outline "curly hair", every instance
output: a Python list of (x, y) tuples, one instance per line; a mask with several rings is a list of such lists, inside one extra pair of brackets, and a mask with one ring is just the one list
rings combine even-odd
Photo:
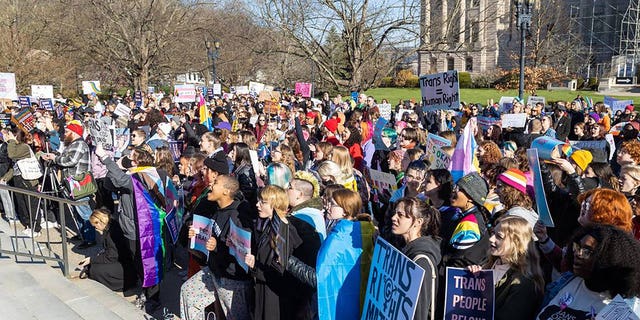
[(628, 153), (636, 164), (640, 164), (640, 142), (636, 140), (630, 140), (623, 142), (621, 147), (619, 153), (624, 152)]
[(510, 209), (517, 206), (522, 207), (528, 209), (532, 209), (533, 203), (532, 199), (528, 194), (524, 193), (509, 185), (503, 184), (502, 190), (499, 194), (500, 201), (506, 209)]
[(396, 202), (395, 207), (396, 209), (402, 206), (406, 215), (412, 219), (412, 223), (418, 219), (424, 219), (420, 229), (420, 236), (432, 236), (435, 238), (439, 238), (440, 218), (440, 212), (436, 209), (425, 202), (413, 197), (404, 197)]
[(526, 153), (526, 148), (522, 148), (517, 149), (515, 153), (515, 159), (516, 159), (518, 163), (518, 167), (521, 171), (526, 172), (530, 171), (530, 169), (528, 159)]
[[(597, 292), (609, 291), (612, 296), (620, 295), (625, 298), (636, 296), (640, 296), (640, 266), (637, 261), (640, 261), (640, 243), (632, 237), (630, 233), (611, 225), (596, 224), (580, 228), (573, 238), (573, 243), (578, 243), (587, 235), (593, 237), (597, 242), (590, 259), (593, 260), (593, 268), (589, 277), (585, 279), (585, 285), (591, 290)], [(574, 259), (574, 255), (573, 250), (567, 250), (567, 257), (568, 265), (573, 265)]]
[[(503, 216), (497, 220), (496, 227), (504, 235), (504, 239), (511, 244), (511, 251), (502, 261), (509, 264), (511, 268), (517, 269), (524, 275), (534, 281), (536, 290), (541, 294), (544, 290), (544, 282), (543, 273), (540, 264), (540, 258), (533, 237), (533, 231), (526, 219), (516, 216)], [(488, 262), (485, 266), (491, 268), (500, 257), (490, 256)]]
[(596, 224), (601, 224), (612, 225), (628, 232), (632, 231), (632, 218), (633, 216), (632, 209), (625, 195), (620, 192), (610, 189), (601, 188), (590, 190), (579, 195), (578, 198), (579, 204), (591, 197), (590, 205), (589, 220)]
[(483, 148), (485, 152), (479, 159), (480, 163), (484, 164), (493, 163), (497, 163), (502, 158), (502, 154), (500, 149), (498, 145), (494, 142), (490, 140), (485, 140), (478, 145)]

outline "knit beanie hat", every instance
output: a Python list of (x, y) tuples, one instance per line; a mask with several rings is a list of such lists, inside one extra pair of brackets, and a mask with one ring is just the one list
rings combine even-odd
[(330, 132), (335, 133), (338, 127), (339, 121), (341, 121), (337, 118), (333, 118), (326, 120), (324, 123), (324, 125)]
[(83, 135), (83, 128), (82, 123), (76, 120), (72, 120), (67, 124), (66, 129), (67, 129), (77, 134), (82, 137)]
[(593, 112), (589, 114), (589, 117), (593, 119), (597, 124), (600, 120), (600, 116), (597, 113)]
[(578, 150), (574, 152), (573, 152), (571, 156), (571, 159), (584, 171), (591, 162), (592, 162), (593, 158), (592, 153), (586, 150)]
[(466, 193), (477, 206), (482, 206), (486, 200), (488, 192), (488, 186), (485, 180), (476, 172), (472, 172), (458, 179), (457, 186)]
[(226, 160), (226, 157), (223, 152), (216, 152), (213, 157), (207, 157), (204, 161), (204, 165), (208, 168), (220, 174), (228, 175), (230, 173), (228, 164)]
[(527, 184), (527, 180), (525, 174), (520, 170), (515, 168), (511, 168), (504, 172), (498, 176), (498, 180), (516, 189), (525, 194), (527, 194), (526, 190)]

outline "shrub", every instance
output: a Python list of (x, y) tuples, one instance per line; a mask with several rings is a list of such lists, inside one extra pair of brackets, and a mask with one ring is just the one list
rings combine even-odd
[(418, 88), (420, 87), (419, 83), (419, 77), (414, 75), (412, 76), (406, 80), (406, 82), (405, 87), (410, 88)]
[(380, 81), (380, 87), (393, 87), (393, 78), (391, 77), (383, 77)]
[(458, 76), (459, 84), (460, 88), (472, 88), (472, 81), (471, 76), (469, 72), (458, 72)]
[(393, 82), (396, 87), (407, 87), (407, 80), (413, 76), (414, 76), (413, 72), (409, 69), (403, 69), (405, 70), (400, 70), (396, 75)]

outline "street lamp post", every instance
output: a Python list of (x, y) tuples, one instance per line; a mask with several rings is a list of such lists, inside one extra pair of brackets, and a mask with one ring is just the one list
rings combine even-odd
[(219, 55), (220, 42), (219, 40), (215, 40), (214, 39), (213, 44), (208, 40), (205, 37), (205, 47), (206, 45), (208, 59), (210, 60), (212, 71), (212, 80), (213, 84), (215, 84), (217, 79), (216, 66), (216, 60), (218, 59)]
[(526, 43), (525, 40), (526, 34), (530, 29), (532, 14), (532, 9), (536, 0), (514, 0), (515, 7), (516, 11), (517, 27), (520, 32), (521, 39), (520, 48), (520, 70), (519, 74), (520, 78), (519, 83), (519, 98), (522, 100), (524, 97), (524, 79), (525, 57), (525, 47)]

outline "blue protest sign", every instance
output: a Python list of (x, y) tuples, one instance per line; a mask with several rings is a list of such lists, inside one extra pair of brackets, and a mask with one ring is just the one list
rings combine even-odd
[(172, 211), (165, 216), (165, 223), (170, 234), (172, 241), (174, 244), (177, 242), (179, 233), (178, 223), (176, 217), (176, 209), (175, 207)]
[(53, 103), (51, 98), (44, 98), (40, 99), (40, 107), (46, 110), (50, 110), (50, 111), (54, 110)]
[(351, 99), (355, 102), (357, 103), (358, 101), (358, 96), (359, 96), (358, 92), (352, 91), (351, 94)]
[(527, 149), (527, 156), (529, 164), (533, 177), (533, 183), (536, 206), (537, 206), (537, 211), (539, 215), (539, 219), (543, 222), (545, 226), (550, 227), (554, 227), (554, 223), (552, 218), (550, 212), (546, 198), (542, 177), (538, 153), (538, 149)]
[(532, 149), (537, 149), (539, 157), (544, 160), (549, 160), (553, 158), (554, 151), (558, 145), (565, 144), (561, 141), (548, 136), (543, 136), (537, 138), (532, 141), (531, 146)]
[(382, 117), (377, 119), (377, 121), (374, 128), (373, 139), (374, 145), (376, 150), (389, 150), (389, 149), (384, 143), (382, 140), (382, 132), (385, 126), (387, 125), (388, 121)]
[(27, 108), (31, 107), (31, 98), (28, 96), (19, 96), (18, 98), (19, 104), (21, 108)]
[(446, 270), (447, 277), (446, 286), (445, 309), (444, 320), (451, 320), (474, 319), (493, 319), (494, 313), (494, 301), (495, 289), (493, 281), (493, 270), (482, 270), (476, 275), (465, 269), (448, 267)]
[(627, 105), (633, 105), (633, 100), (618, 100), (614, 98), (606, 96), (605, 95), (603, 102), (605, 105), (610, 107), (614, 112), (618, 110), (624, 110)]
[(413, 319), (425, 270), (380, 237), (377, 237), (370, 269), (365, 299), (361, 320), (374, 319), (400, 319), (409, 320)]
[(206, 93), (208, 94), (206, 95), (209, 100), (215, 99), (214, 98), (214, 88), (212, 87), (208, 87)]
[(140, 91), (135, 91), (134, 95), (134, 99), (136, 107), (141, 107), (143, 103), (142, 94), (142, 92)]

